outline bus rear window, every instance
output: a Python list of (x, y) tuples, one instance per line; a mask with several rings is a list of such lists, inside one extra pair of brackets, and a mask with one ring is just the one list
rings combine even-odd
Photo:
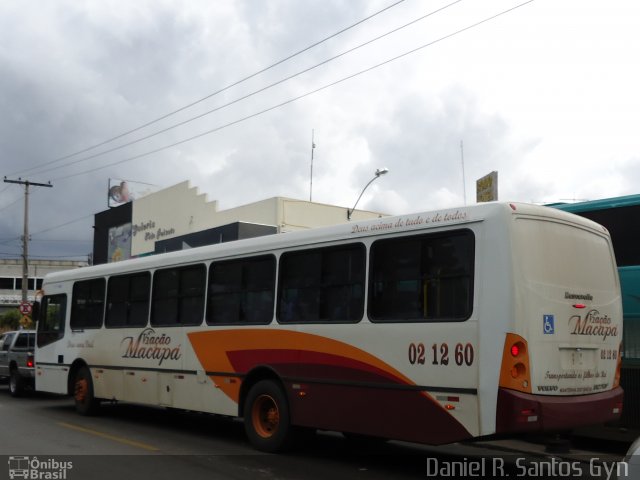
[(470, 317), (472, 311), (475, 238), (471, 230), (460, 230), (449, 232), (380, 240), (373, 243), (371, 250), (371, 262), (369, 282), (369, 318), (375, 322), (454, 321), (463, 321)]

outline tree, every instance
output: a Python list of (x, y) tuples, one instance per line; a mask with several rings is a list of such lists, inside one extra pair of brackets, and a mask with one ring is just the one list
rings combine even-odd
[[(18, 329), (20, 325), (20, 321), (22, 317), (21, 313), (16, 309), (11, 309), (0, 315), (0, 329), (4, 330), (8, 329), (10, 330), (14, 330)], [(25, 328), (29, 328), (26, 325)]]

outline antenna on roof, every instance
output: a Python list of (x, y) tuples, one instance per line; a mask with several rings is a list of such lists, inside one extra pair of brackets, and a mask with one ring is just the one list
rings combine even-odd
[(462, 170), (463, 192), (464, 203), (465, 207), (467, 205), (466, 192), (465, 170), (464, 163), (464, 155), (463, 144), (463, 140), (461, 140), (460, 143), (461, 158)]
[(311, 156), (310, 177), (310, 194), (309, 199), (310, 203), (312, 200), (312, 196), (313, 176), (313, 168), (314, 150), (316, 147), (316, 145), (314, 141), (314, 130), (312, 129), (311, 150)]

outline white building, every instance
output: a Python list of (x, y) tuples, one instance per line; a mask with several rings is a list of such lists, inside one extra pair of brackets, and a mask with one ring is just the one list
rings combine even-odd
[[(276, 197), (225, 210), (219, 210), (217, 201), (208, 201), (205, 194), (201, 194), (186, 181), (96, 215), (94, 238), (94, 259), (97, 264), (172, 250), (273, 233), (281, 233), (348, 222), (348, 208), (282, 197)], [(351, 221), (382, 217), (387, 215), (377, 212), (357, 210), (351, 214)], [(173, 239), (181, 245), (167, 248), (161, 244)]]
[[(22, 275), (23, 263), (22, 259), (0, 259), (0, 314), (19, 305), (22, 299)], [(36, 291), (41, 287), (43, 277), (48, 273), (77, 268), (82, 266), (86, 266), (87, 262), (72, 261), (66, 260), (29, 260), (28, 291), (28, 297), (29, 301), (33, 302)]]

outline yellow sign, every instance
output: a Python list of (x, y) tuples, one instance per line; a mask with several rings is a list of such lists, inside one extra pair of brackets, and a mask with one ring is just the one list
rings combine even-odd
[(29, 316), (23, 315), (21, 319), (19, 321), (19, 325), (23, 327), (24, 328), (28, 329), (32, 328), (33, 324), (32, 320)]
[(476, 186), (477, 203), (494, 201), (498, 200), (498, 171), (492, 171), (491, 173), (477, 180)]

